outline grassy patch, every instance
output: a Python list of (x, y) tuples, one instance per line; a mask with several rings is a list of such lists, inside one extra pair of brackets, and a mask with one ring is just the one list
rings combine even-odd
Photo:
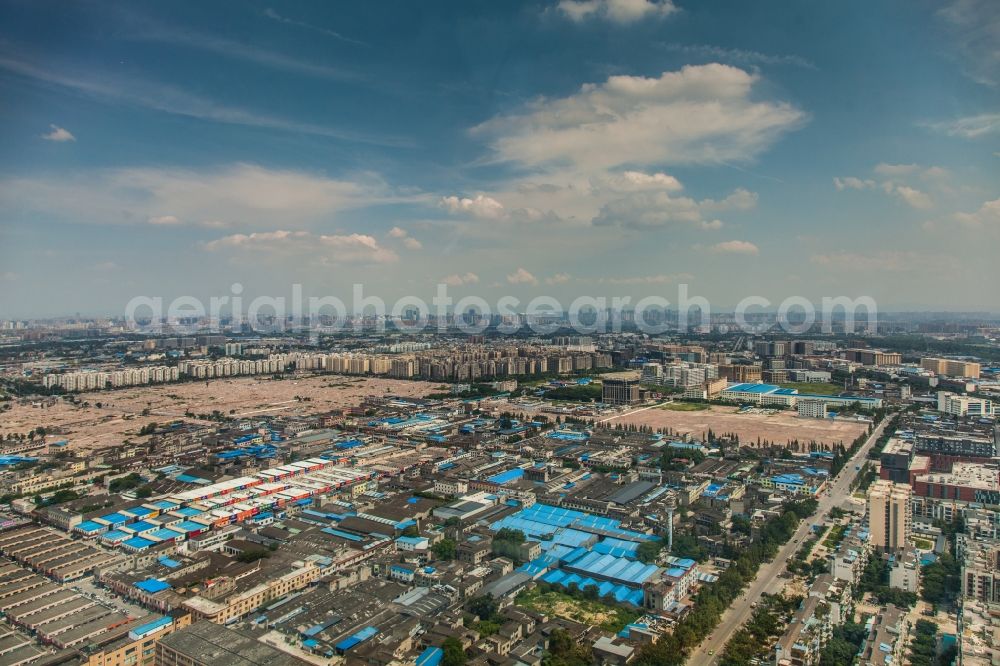
[(543, 593), (535, 588), (520, 593), (515, 601), (516, 605), (543, 613), (554, 615), (592, 626), (597, 626), (606, 631), (617, 632), (640, 617), (640, 612), (621, 606), (605, 604), (599, 601), (575, 598), (565, 593), (552, 591)]
[(923, 550), (929, 550), (933, 549), (933, 545), (930, 541), (923, 539), (915, 538), (914, 541), (916, 548)]
[(847, 525), (838, 524), (834, 526), (824, 540), (822, 545), (831, 550), (835, 549), (840, 542), (842, 540), (847, 529)]
[(706, 410), (711, 406), (705, 403), (685, 402), (671, 402), (659, 406), (659, 409), (670, 411), (686, 412), (690, 412)]
[(815, 382), (791, 382), (779, 384), (783, 388), (797, 389), (800, 393), (822, 395), (835, 395), (844, 391), (843, 387), (832, 383)]

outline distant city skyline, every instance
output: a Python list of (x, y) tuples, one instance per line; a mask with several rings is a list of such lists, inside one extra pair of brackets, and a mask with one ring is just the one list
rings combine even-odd
[(567, 305), (577, 296), (675, 297), (682, 283), (721, 313), (752, 294), (771, 299), (870, 296), (882, 312), (909, 310), (998, 312), (1000, 276), (1000, 5), (986, 0), (819, 4), (617, 0), (557, 0), (514, 3), (209, 4), (0, 3), (0, 283), (0, 319), (65, 315), (121, 315), (132, 297), (225, 296), (238, 281), (247, 300), (262, 295), (286, 296), (295, 282), (310, 296), (350, 297), (353, 283), (390, 303), (408, 295), (430, 300), (441, 283), (457, 298), (550, 295)]

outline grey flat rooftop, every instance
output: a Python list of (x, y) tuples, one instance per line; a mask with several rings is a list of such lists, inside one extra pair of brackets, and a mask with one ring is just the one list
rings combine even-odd
[(227, 666), (305, 666), (306, 662), (258, 641), (238, 631), (203, 620), (160, 639), (160, 643), (167, 648), (196, 659), (201, 662), (223, 664)]

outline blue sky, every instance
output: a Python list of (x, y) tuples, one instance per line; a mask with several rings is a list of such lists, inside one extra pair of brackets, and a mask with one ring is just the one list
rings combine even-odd
[(120, 312), (132, 296), (225, 295), (236, 281), (250, 294), (284, 295), (298, 282), (308, 295), (347, 295), (355, 281), (388, 300), (411, 294), (428, 298), (443, 280), (457, 296), (619, 296), (676, 295), (679, 282), (723, 309), (748, 296), (874, 296), (882, 309), (998, 310), (1000, 238), (1000, 6), (987, 0), (812, 3), (615, 0), (421, 3), (118, 3), (5, 1), (0, 12), (0, 317)]

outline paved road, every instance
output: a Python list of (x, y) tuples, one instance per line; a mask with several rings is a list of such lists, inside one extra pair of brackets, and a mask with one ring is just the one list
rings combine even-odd
[(744, 592), (727, 610), (715, 630), (689, 657), (688, 664), (699, 666), (716, 663), (729, 639), (751, 617), (753, 610), (752, 604), (758, 602), (764, 593), (775, 594), (784, 587), (785, 580), (779, 577), (787, 562), (798, 549), (811, 529), (811, 525), (821, 523), (832, 508), (841, 504), (850, 494), (849, 489), (858, 472), (855, 467), (863, 464), (868, 452), (882, 432), (891, 417), (886, 417), (855, 455), (845, 464), (840, 473), (832, 482), (828, 491), (819, 498), (817, 512), (810, 518), (802, 521), (794, 534), (779, 551), (771, 563), (766, 563), (758, 570), (757, 575)]

